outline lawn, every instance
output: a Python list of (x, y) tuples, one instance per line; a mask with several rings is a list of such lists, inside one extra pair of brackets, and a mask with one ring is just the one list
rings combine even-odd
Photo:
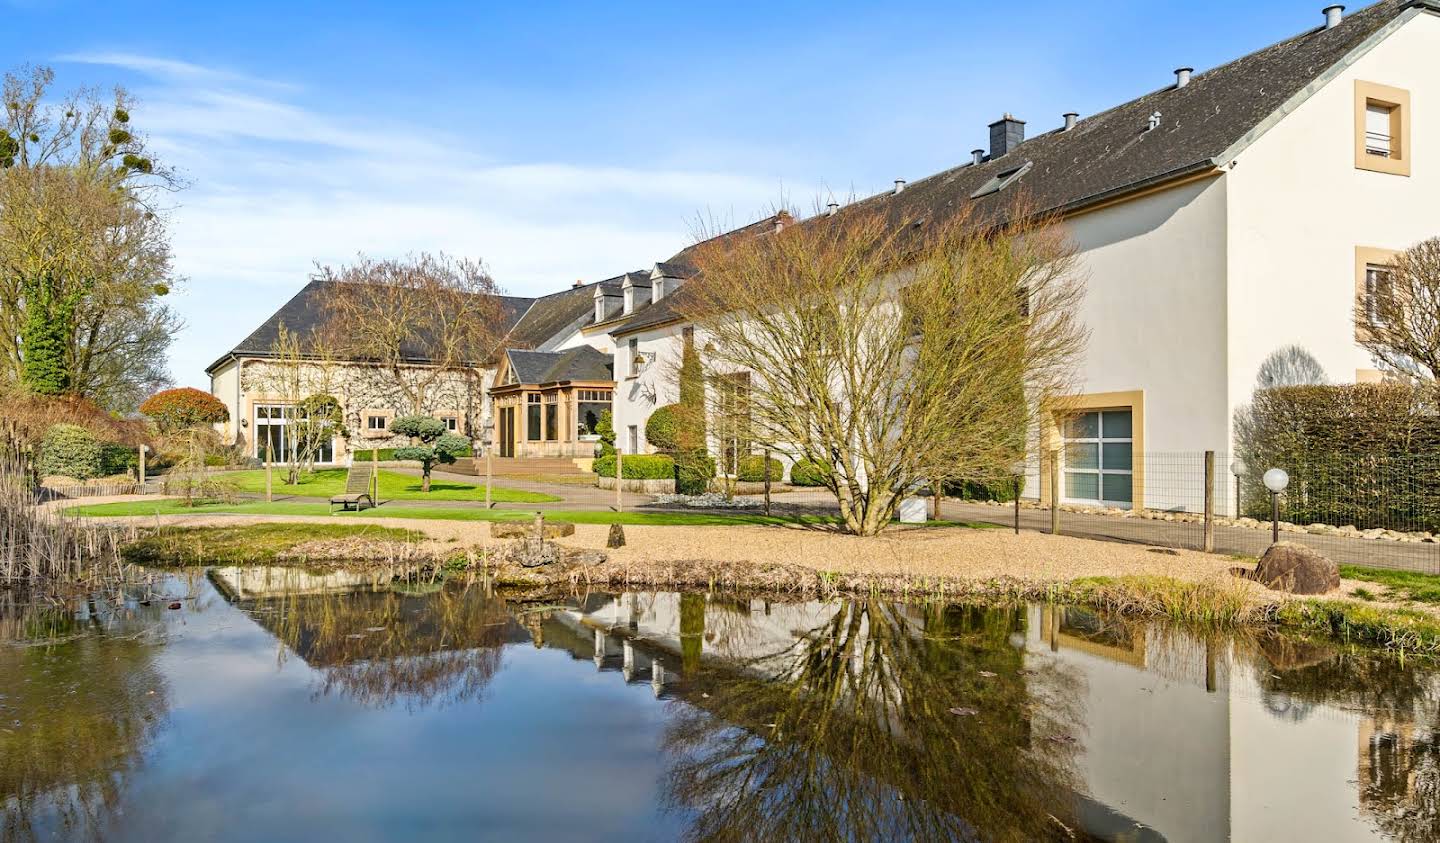
[[(484, 486), (460, 482), (433, 480), (430, 493), (421, 492), (421, 477), (393, 471), (381, 470), (379, 496), (383, 500), (484, 501)], [(343, 493), (347, 474), (346, 469), (321, 469), (300, 477), (298, 484), (285, 484), (286, 474), (283, 469), (275, 469), (273, 475), (275, 494), (330, 498)], [(263, 493), (265, 489), (265, 470), (250, 470), (219, 475), (219, 479), (244, 493)], [(556, 496), (492, 486), (491, 501), (506, 503), (537, 503), (559, 501)]]
[[(552, 510), (545, 513), (547, 519), (582, 524), (608, 524), (676, 526), (792, 525), (797, 524), (829, 525), (836, 523), (837, 519), (818, 516), (785, 517), (743, 513), (718, 513), (631, 511), (620, 513), (604, 510)], [(331, 514), (328, 505), (319, 503), (280, 502), (220, 503), (186, 507), (173, 498), (147, 501), (122, 502), (75, 507), (66, 511), (82, 516), (100, 517), (196, 514), (324, 515)], [(406, 507), (401, 504), (388, 504), (381, 507), (360, 512), (335, 512), (335, 518), (360, 519), (385, 517), (427, 520), (489, 521), (529, 520), (534, 513), (523, 510), (489, 510), (477, 508)], [(931, 522), (931, 526), (942, 527), (995, 528), (995, 525), (960, 522)]]
[(153, 566), (211, 564), (266, 564), (274, 562), (281, 554), (303, 543), (314, 540), (360, 538), (372, 541), (421, 541), (425, 537), (417, 532), (366, 524), (301, 524), (269, 523), (242, 526), (168, 529), (145, 536), (122, 549), (125, 559), (132, 563)]
[(1440, 604), (1440, 576), (1410, 571), (1341, 565), (1340, 572), (1342, 578), (1372, 582), (1385, 587), (1386, 591), (1374, 596), (1385, 600), (1408, 601), (1435, 604)]

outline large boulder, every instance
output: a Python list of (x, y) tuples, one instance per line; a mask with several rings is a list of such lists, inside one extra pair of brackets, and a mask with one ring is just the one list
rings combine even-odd
[(1325, 594), (1340, 588), (1340, 579), (1338, 565), (1309, 547), (1291, 542), (1280, 542), (1271, 546), (1261, 557), (1251, 578), (1272, 589), (1303, 595)]
[[(490, 522), (490, 534), (492, 538), (501, 539), (534, 539), (536, 532), (534, 521), (511, 521), (507, 522)], [(543, 524), (543, 538), (552, 539), (572, 536), (575, 532), (575, 527), (573, 523), (546, 520)]]

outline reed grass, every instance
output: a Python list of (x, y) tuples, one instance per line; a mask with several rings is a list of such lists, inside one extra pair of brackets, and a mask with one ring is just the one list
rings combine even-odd
[(38, 485), (32, 450), (21, 440), (12, 421), (0, 430), (0, 585), (45, 590), (53, 587), (98, 585), (126, 579), (130, 572), (120, 553), (121, 547), (136, 536), (134, 527), (112, 527), (95, 525), (78, 516), (39, 506)]

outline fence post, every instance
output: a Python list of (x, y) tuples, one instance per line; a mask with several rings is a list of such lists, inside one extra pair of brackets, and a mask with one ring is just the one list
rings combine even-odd
[(618, 513), (622, 511), (623, 505), (623, 447), (617, 443), (616, 448), (616, 471), (615, 475), (616, 489), (615, 511)]
[(771, 453), (767, 448), (763, 453), (763, 461), (764, 469), (763, 473), (764, 491), (764, 513), (768, 518), (771, 513), (771, 486), (770, 467)]
[(273, 482), (272, 478), (273, 466), (273, 449), (267, 436), (265, 451), (265, 498), (267, 503), (273, 502)]
[(378, 506), (380, 502), (378, 491), (379, 489), (378, 447), (371, 447), (371, 483), (372, 487), (371, 494), (372, 506)]
[(146, 480), (146, 453), (148, 449), (148, 445), (142, 444), (138, 446), (138, 483), (140, 487), (144, 487)]
[(1050, 449), (1049, 454), (1051, 521), (1050, 530), (1051, 534), (1058, 535), (1060, 531), (1060, 466), (1058, 449)]
[(492, 508), (493, 457), (493, 449), (486, 446), (486, 472), (485, 495), (485, 509)]
[(1204, 452), (1204, 519), (1203, 550), (1208, 553), (1214, 552), (1214, 493), (1215, 471), (1215, 453), (1212, 449)]

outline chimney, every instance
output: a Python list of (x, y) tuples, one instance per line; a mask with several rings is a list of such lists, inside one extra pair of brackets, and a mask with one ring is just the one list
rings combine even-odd
[(1193, 70), (1191, 67), (1182, 67), (1175, 70), (1176, 83), (1175, 86), (1177, 89), (1186, 87), (1190, 83)]
[(572, 289), (577, 288), (584, 286), (583, 280), (577, 279), (572, 285)]
[(990, 158), (994, 159), (1003, 156), (1017, 147), (1024, 141), (1024, 130), (1025, 122), (1017, 119), (1007, 112), (1002, 118), (989, 126), (990, 134)]
[(781, 215), (777, 214), (773, 220), (773, 233), (780, 233), (785, 228), (785, 222)]
[(972, 151), (972, 164), (977, 165), (984, 163), (985, 150), (981, 149), (976, 149)]
[(894, 193), (897, 194), (903, 191), (907, 183), (905, 179), (894, 179)]
[(1063, 115), (1064, 119), (1064, 131), (1069, 131), (1074, 129), (1078, 121), (1079, 114), (1075, 112), (1068, 112)]
[(1328, 6), (1322, 10), (1325, 17), (1325, 29), (1332, 29), (1340, 25), (1343, 20), (1343, 14), (1346, 7), (1343, 5), (1336, 4)]
[(839, 203), (833, 201), (827, 204), (827, 216), (834, 216), (838, 213)]

